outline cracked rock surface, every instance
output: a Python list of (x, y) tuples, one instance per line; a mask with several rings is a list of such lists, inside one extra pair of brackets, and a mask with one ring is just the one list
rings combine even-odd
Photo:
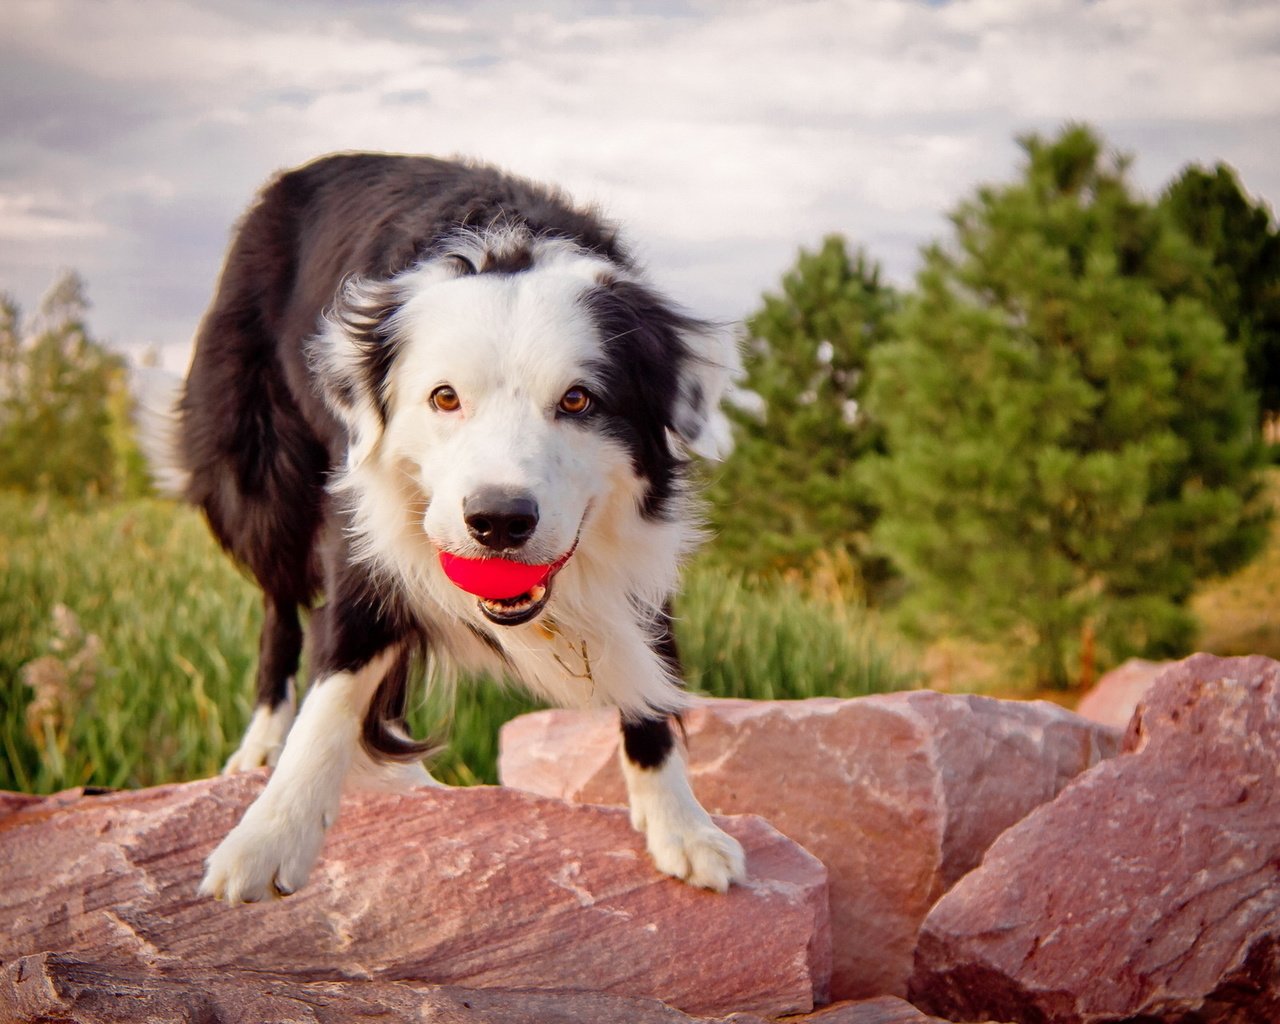
[[(833, 953), (832, 996), (841, 1000), (906, 994), (919, 927), (933, 903), (978, 861), (1000, 833), (1059, 792), (1072, 778), (1119, 750), (1120, 731), (1086, 721), (1057, 705), (915, 691), (853, 699), (817, 698), (799, 701), (705, 700), (685, 716), (690, 774), (698, 798), (713, 813), (758, 813), (822, 860), (830, 872)], [(505, 725), (501, 739), (500, 773), (505, 784), (574, 801), (623, 804), (626, 796), (616, 768), (618, 721), (609, 712), (546, 711), (524, 716)]]
[(942, 898), (924, 923), (911, 990), (914, 1003), (954, 1020), (998, 1019), (1043, 1024), (1098, 1024), (1105, 1021), (1280, 1022), (1280, 663), (1261, 657), (1227, 659), (1198, 655), (1170, 667), (1151, 687), (1129, 726), (1123, 754), (1080, 777), (1056, 799), (1001, 836), (979, 867)]
[(461, 986), (468, 989), (591, 992), (618, 998), (659, 1000), (689, 1014), (747, 1011), (770, 1016), (809, 1011), (827, 998), (830, 958), (826, 872), (816, 859), (758, 818), (738, 817), (720, 822), (746, 848), (749, 880), (723, 895), (693, 889), (655, 872), (624, 810), (578, 806), (496, 787), (421, 789), (405, 795), (363, 794), (347, 797), (308, 886), (289, 899), (233, 908), (195, 895), (204, 859), (261, 789), (266, 773), (254, 773), (93, 797), (76, 792), (0, 803), (0, 954), (9, 982), (0, 992), (0, 1020), (11, 1020), (15, 966), (44, 951), (66, 955), (52, 967), (29, 962), (25, 979), (92, 971), (141, 972), (159, 987), (147, 997), (162, 1001), (173, 996), (160, 982), (206, 974), (275, 979), (274, 984), (366, 982)]
[[(133, 966), (92, 964), (66, 954), (42, 953), (20, 958), (0, 968), (0, 1006), (8, 1015), (0, 1019), (60, 1024), (154, 1024), (161, 1021), (198, 1021), (202, 1024), (262, 1024), (267, 1021), (294, 1024), (356, 1024), (360, 1022), (429, 1021), (433, 1024), (767, 1024), (766, 1018), (750, 1013), (734, 1013), (726, 1017), (692, 1017), (655, 1000), (596, 993), (517, 989), (473, 989), (412, 981), (348, 980), (258, 971), (197, 968), (164, 971)], [(886, 998), (832, 1006), (812, 1015), (788, 1016), (786, 1024), (947, 1024), (897, 999)]]

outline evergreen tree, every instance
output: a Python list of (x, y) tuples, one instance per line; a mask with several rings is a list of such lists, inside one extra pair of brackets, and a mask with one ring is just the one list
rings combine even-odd
[(1206, 253), (1210, 262), (1203, 297), (1224, 324), (1229, 338), (1243, 348), (1249, 385), (1258, 393), (1263, 414), (1280, 415), (1280, 235), (1268, 206), (1252, 200), (1241, 187), (1233, 169), (1218, 163), (1211, 172), (1192, 165), (1170, 184), (1160, 202), (1181, 229)]
[(112, 437), (120, 431), (113, 421), (113, 403), (117, 410), (126, 404), (124, 362), (89, 335), (85, 321), (88, 305), (83, 279), (70, 271), (59, 278), (45, 296), (31, 329), (24, 336), (18, 306), (8, 297), (0, 305), (0, 486), (74, 496), (121, 492), (120, 462)]
[(1033, 135), (1020, 141), (1027, 157), (1022, 180), (1003, 187), (983, 187), (953, 214), (954, 243), (926, 249), (916, 288), (896, 324), (900, 339), (873, 354), (869, 406), (886, 431), (888, 455), (871, 460), (864, 477), (884, 503), (876, 535), (910, 582), (909, 608), (919, 620), (979, 637), (1020, 638), (1028, 644), (1042, 682), (1066, 685), (1082, 630), (1095, 629), (1105, 656), (1176, 653), (1188, 645), (1193, 625), (1185, 606), (1198, 578), (1238, 567), (1258, 550), (1266, 533), (1258, 472), (1262, 453), (1252, 438), (1254, 403), (1243, 382), (1243, 361), (1208, 308), (1187, 294), (1197, 281), (1196, 254), (1160, 211), (1134, 197), (1126, 181), (1126, 159), (1105, 157), (1099, 139), (1086, 128), (1072, 126), (1050, 142)]
[(879, 446), (879, 430), (868, 418), (862, 405), (868, 353), (886, 338), (887, 323), (897, 301), (894, 292), (880, 280), (880, 268), (861, 251), (850, 254), (842, 237), (830, 235), (816, 252), (803, 251), (782, 280), (780, 293), (765, 295), (762, 307), (747, 320), (748, 340), (744, 354), (745, 394), (753, 400), (734, 409), (736, 448), (713, 482), (711, 508), (719, 538), (717, 549), (728, 553), (735, 563), (755, 570), (801, 566), (817, 552), (841, 549), (850, 555), (859, 584), (875, 586), (888, 575), (884, 561), (868, 553), (867, 536), (877, 510), (869, 492), (849, 471), (859, 458)]
[(8, 294), (0, 293), (0, 410), (8, 402), (19, 378), (18, 367), (21, 361), (21, 310), (15, 299)]

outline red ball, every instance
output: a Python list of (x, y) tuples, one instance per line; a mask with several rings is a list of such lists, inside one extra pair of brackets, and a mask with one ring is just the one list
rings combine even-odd
[(440, 561), (443, 570), (451, 582), (466, 592), (485, 599), (509, 599), (528, 593), (533, 587), (546, 583), (555, 565), (532, 565), (499, 558), (468, 559), (445, 552), (440, 552)]

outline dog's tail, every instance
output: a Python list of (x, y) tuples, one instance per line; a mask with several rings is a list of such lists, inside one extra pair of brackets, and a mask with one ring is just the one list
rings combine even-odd
[(162, 494), (181, 499), (186, 492), (190, 476), (179, 455), (179, 432), (181, 423), (178, 403), (182, 395), (183, 379), (160, 368), (134, 366), (130, 372), (130, 387), (134, 400), (134, 417), (138, 443), (146, 459), (153, 484)]

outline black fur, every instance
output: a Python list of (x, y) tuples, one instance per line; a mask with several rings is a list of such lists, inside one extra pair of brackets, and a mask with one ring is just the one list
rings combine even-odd
[[(360, 367), (363, 389), (371, 395), (383, 425), (387, 423), (388, 412), (385, 395), (386, 381), (400, 347), (399, 339), (394, 329), (396, 315), (400, 307), (397, 297), (387, 291), (364, 297), (365, 301), (357, 305), (348, 298), (338, 299), (328, 311), (328, 315), (341, 323), (347, 335), (360, 352)], [(354, 380), (329, 381), (330, 391), (336, 391), (336, 397), (348, 407), (354, 407), (359, 397)]]
[[(373, 580), (347, 556), (342, 517), (325, 490), (331, 470), (346, 458), (347, 430), (325, 403), (307, 348), (325, 314), (339, 318), (362, 345), (359, 380), (327, 381), (330, 397), (353, 406), (365, 391), (386, 420), (383, 386), (397, 353), (396, 298), (384, 283), (425, 259), (445, 257), (459, 229), (508, 224), (525, 227), (532, 236), (564, 238), (628, 271), (633, 268), (612, 227), (548, 189), (482, 166), (417, 157), (348, 154), (328, 157), (281, 175), (266, 187), (235, 232), (213, 303), (200, 326), (191, 370), (180, 403), (180, 459), (190, 478), (186, 497), (203, 509), (214, 534), (229, 553), (250, 570), (264, 591), (265, 615), (257, 680), (258, 704), (274, 707), (285, 697), (288, 678), (296, 672), (302, 638), (298, 610), (327, 602), (312, 613), (308, 638), (314, 674), (356, 669), (393, 643), (404, 652), (383, 683), (364, 723), (363, 742), (370, 752), (386, 758), (417, 757), (424, 749), (392, 728), (403, 720), (411, 655), (430, 643), (430, 623), (418, 621), (392, 583)], [(701, 326), (642, 287), (606, 277), (586, 300), (608, 348), (600, 413), (650, 486), (644, 514), (667, 515), (683, 469), (665, 437), (673, 429), (680, 367), (688, 357), (678, 332)], [(627, 750), (639, 764), (661, 763), (671, 745), (666, 720), (628, 725)], [(455, 254), (463, 273), (520, 273), (530, 266), (530, 253), (517, 247), (476, 265)], [(356, 306), (341, 297), (348, 281), (372, 282), (372, 301)]]
[[(672, 454), (666, 432), (676, 428), (670, 412), (676, 407), (682, 365), (691, 358), (680, 333), (705, 326), (671, 307), (650, 290), (629, 282), (607, 283), (589, 293), (586, 300), (594, 321), (599, 324), (608, 358), (597, 370), (604, 383), (603, 410), (610, 430), (630, 452), (635, 471), (650, 484), (641, 511), (652, 519), (668, 514), (685, 464)], [(666, 415), (653, 415), (665, 409)]]
[(625, 757), (639, 767), (651, 769), (661, 766), (669, 755), (674, 743), (674, 738), (669, 720), (665, 718), (640, 720), (636, 722), (623, 721), (622, 728)]
[[(665, 717), (630, 721), (624, 718), (622, 722), (623, 747), (626, 758), (639, 767), (652, 769), (662, 766), (675, 743), (670, 719)], [(673, 629), (672, 609), (668, 606), (663, 613), (660, 629), (654, 641), (655, 649), (663, 659), (674, 678), (683, 679), (681, 662)]]

